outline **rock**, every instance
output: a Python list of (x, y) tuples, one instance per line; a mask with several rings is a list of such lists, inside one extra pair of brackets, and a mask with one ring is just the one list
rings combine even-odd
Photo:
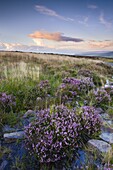
[(107, 153), (111, 151), (112, 151), (112, 147), (110, 146), (111, 145), (106, 142), (101, 140), (92, 139), (88, 141), (88, 143), (89, 147), (93, 148), (101, 153)]
[(113, 133), (113, 127), (109, 126), (105, 124), (103, 124), (101, 128), (101, 131), (104, 132)]
[(32, 110), (28, 110), (24, 115), (23, 118), (26, 118), (33, 117), (37, 114)]
[(3, 128), (3, 133), (10, 132), (15, 132), (15, 128), (11, 128), (9, 125), (5, 125)]
[(8, 163), (5, 159), (1, 164), (0, 166), (0, 170), (4, 170)]
[(102, 125), (101, 128), (102, 132), (104, 132), (113, 133), (113, 120), (110, 119), (108, 114), (106, 114), (103, 116), (100, 115), (102, 121)]
[(101, 133), (100, 138), (107, 142), (111, 144), (113, 144), (113, 133), (106, 132), (102, 132), (102, 135)]
[(4, 138), (6, 143), (14, 142), (18, 139), (24, 139), (24, 131), (18, 131), (20, 132), (7, 133), (4, 134)]
[(104, 119), (105, 120), (110, 120), (110, 116), (106, 113), (104, 113), (99, 116), (103, 119), (102, 120)]
[(111, 86), (107, 84), (105, 84), (104, 88), (105, 86), (105, 90), (106, 88), (110, 88)]

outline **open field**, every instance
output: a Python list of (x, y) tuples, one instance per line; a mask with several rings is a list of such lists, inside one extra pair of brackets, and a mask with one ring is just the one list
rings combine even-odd
[[(97, 59), (73, 57), (63, 55), (27, 53), (19, 52), (0, 52), (0, 125), (1, 135), (0, 133), (2, 147), (0, 147), (0, 163), (7, 160), (6, 170), (17, 170), (15, 169), (24, 170), (31, 169), (36, 170), (40, 169), (42, 170), (46, 169), (51, 170), (59, 170), (66, 166), (69, 168), (73, 169), (71, 162), (73, 162), (73, 154), (75, 163), (78, 158), (74, 151), (79, 152), (79, 148), (84, 154), (84, 149), (88, 150), (87, 145), (88, 140), (93, 139), (100, 139), (101, 127), (102, 123), (96, 110), (100, 107), (104, 113), (107, 112), (111, 120), (113, 119), (113, 93), (111, 88), (105, 89), (104, 87), (106, 80), (113, 81), (112, 77), (113, 75), (113, 67), (105, 63), (113, 62), (113, 60), (104, 58)], [(113, 155), (111, 150), (111, 153), (99, 162), (98, 167), (103, 166), (112, 167), (113, 161)], [(99, 156), (95, 156), (93, 163), (86, 161), (85, 165), (80, 164), (78, 168), (82, 167), (91, 170), (97, 168), (95, 163)], [(19, 136), (25, 134), (24, 138), (15, 141), (16, 137), (12, 138), (3, 136), (10, 132), (19, 132)], [(23, 153), (18, 152), (19, 148)], [(29, 156), (30, 153), (33, 156)], [(8, 157), (10, 161), (6, 158)], [(75, 165), (77, 170), (77, 165)], [(26, 162), (27, 159), (28, 165)]]

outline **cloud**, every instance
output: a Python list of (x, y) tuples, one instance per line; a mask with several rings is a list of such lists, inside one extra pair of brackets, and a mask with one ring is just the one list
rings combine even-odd
[(84, 19), (82, 20), (77, 21), (81, 24), (86, 25), (84, 26), (88, 26), (87, 21), (88, 23), (89, 17), (87, 16), (82, 18)]
[(57, 41), (58, 42), (62, 41), (69, 42), (67, 41), (77, 42), (81, 42), (85, 40), (78, 38), (74, 38), (61, 35), (63, 34), (59, 32), (51, 33), (45, 32), (41, 32), (37, 31), (37, 32), (32, 33), (34, 34), (29, 34), (29, 38), (30, 37), (34, 39), (43, 39)]
[(18, 43), (4, 43), (0, 42), (0, 50), (13, 51), (18, 51), (35, 52), (48, 52), (63, 53), (61, 52), (74, 53), (72, 52), (76, 53), (78, 51), (83, 51), (100, 50), (113, 50), (113, 41), (109, 40), (99, 41), (93, 40), (77, 42), (76, 43), (72, 41), (53, 41), (42, 39), (31, 39), (33, 40), (33, 44), (29, 45), (25, 45)]
[(91, 4), (87, 6), (89, 7), (87, 8), (93, 9), (97, 9), (99, 7), (93, 4)]
[(101, 49), (105, 48), (109, 48), (113, 49), (113, 41), (107, 40), (103, 41), (99, 41), (91, 40), (92, 41), (88, 41), (90, 42), (88, 43), (90, 48), (96, 49), (94, 48), (99, 49), (101, 48)]
[(68, 17), (68, 18), (65, 17), (60, 15), (55, 11), (44, 6), (38, 5), (36, 5), (35, 8), (39, 13), (50, 16), (55, 17), (62, 20), (67, 21), (74, 21), (74, 19)]
[(17, 51), (15, 50), (20, 51), (39, 51), (37, 50), (41, 49), (41, 47), (36, 45), (25, 45), (17, 43), (4, 43), (0, 42), (0, 50), (14, 51)]
[(103, 12), (101, 12), (99, 18), (100, 23), (104, 25), (108, 28), (110, 28), (112, 25), (112, 23), (106, 20)]

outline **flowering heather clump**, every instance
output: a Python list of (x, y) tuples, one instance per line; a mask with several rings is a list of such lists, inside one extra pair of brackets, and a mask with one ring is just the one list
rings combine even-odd
[(78, 92), (81, 91), (81, 92), (90, 90), (90, 89), (94, 88), (94, 85), (92, 79), (88, 77), (87, 78), (79, 79), (68, 77), (70, 78), (65, 78), (63, 81), (63, 83), (73, 86), (73, 88), (75, 88)]
[(91, 137), (99, 132), (101, 127), (101, 121), (99, 116), (94, 107), (88, 106), (83, 106), (82, 109), (81, 117), (80, 121), (83, 129), (82, 133), (89, 136), (90, 137)]
[(77, 99), (75, 98), (79, 95), (82, 95), (87, 92), (91, 89), (94, 88), (94, 83), (93, 85), (92, 79), (88, 78), (81, 79), (71, 78), (73, 77), (69, 77), (64, 79), (63, 78), (63, 82), (59, 87), (57, 93), (58, 94), (60, 93), (61, 94), (62, 102), (64, 102), (70, 100)]
[(45, 97), (50, 91), (50, 84), (48, 80), (43, 80), (45, 81), (42, 81), (38, 84), (39, 94), (40, 92), (39, 96), (41, 97)]
[(15, 98), (13, 95), (8, 95), (5, 93), (0, 93), (0, 107), (1, 111), (8, 111), (9, 112), (10, 111), (12, 107), (16, 105)]
[(40, 89), (46, 88), (50, 88), (50, 85), (48, 80), (43, 80), (45, 81), (41, 81), (39, 84)]
[(98, 90), (93, 92), (95, 102), (95, 106), (96, 105), (108, 104), (111, 100), (111, 97), (110, 96), (107, 92), (106, 90), (102, 89), (100, 90)]
[(83, 69), (79, 70), (79, 71), (77, 75), (80, 76), (88, 77), (93, 78), (93, 74), (90, 70)]
[(87, 78), (81, 79), (80, 88), (80, 90), (83, 91), (87, 92), (95, 87), (95, 86), (91, 78), (89, 77), (85, 77)]
[(78, 143), (79, 134), (80, 128), (80, 124), (74, 112), (67, 109), (67, 107), (62, 106), (58, 106), (53, 109), (48, 109), (42, 110), (37, 112), (37, 118), (34, 123), (30, 124), (29, 125), (25, 130), (26, 136), (26, 146), (30, 154), (36, 155), (40, 162), (46, 163), (53, 162), (60, 160), (65, 157), (69, 155), (67, 154), (72, 154), (75, 148), (77, 147)]
[(30, 124), (29, 125), (29, 126), (25, 128), (26, 140), (26, 147), (30, 154), (36, 156), (36, 158), (40, 161), (38, 162), (44, 163), (55, 162), (59, 160), (62, 160), (62, 158), (67, 157), (71, 158), (75, 149), (82, 146), (84, 142), (84, 139), (86, 139), (86, 136), (90, 136), (90, 137), (96, 134), (100, 129), (100, 127), (101, 123), (99, 118), (98, 115), (93, 107), (87, 106), (82, 107), (82, 111), (81, 114), (75, 114), (76, 110), (70, 110), (66, 107), (62, 105), (63, 106), (56, 106), (56, 107), (38, 111), (36, 120)]

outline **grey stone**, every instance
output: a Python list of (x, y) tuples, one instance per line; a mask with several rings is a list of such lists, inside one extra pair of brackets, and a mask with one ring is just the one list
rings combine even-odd
[(6, 143), (14, 142), (15, 141), (18, 139), (24, 139), (24, 131), (18, 131), (20, 132), (7, 133), (4, 134), (4, 138)]
[(113, 127), (109, 126), (105, 124), (101, 126), (101, 131), (104, 132), (113, 133)]
[(110, 116), (106, 113), (104, 113), (100, 115), (101, 118), (105, 120), (110, 120)]
[(102, 125), (107, 126), (113, 128), (113, 120), (107, 119), (109, 120), (103, 120)]
[(112, 86), (113, 88), (113, 82), (110, 82), (110, 86)]
[(15, 132), (15, 128), (11, 128), (9, 125), (5, 125), (3, 128), (3, 133), (10, 132)]
[(111, 144), (113, 144), (113, 133), (106, 132), (102, 132), (100, 136), (100, 138), (107, 142)]
[(26, 118), (33, 117), (37, 114), (32, 110), (28, 110), (24, 115), (23, 118)]
[(111, 145), (106, 142), (101, 140), (92, 139), (88, 141), (88, 145), (92, 148), (93, 148), (101, 153), (107, 153), (111, 151), (112, 151), (112, 149)]
[(0, 169), (0, 170), (4, 170), (8, 163), (5, 159), (1, 164)]

